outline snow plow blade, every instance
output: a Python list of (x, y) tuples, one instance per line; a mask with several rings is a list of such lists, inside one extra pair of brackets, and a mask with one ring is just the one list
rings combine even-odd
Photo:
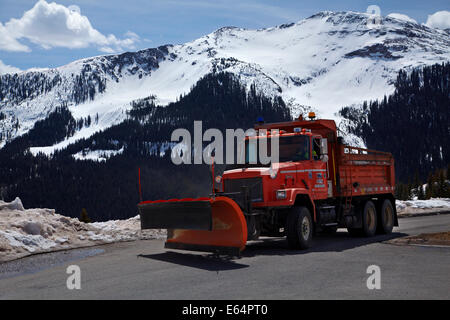
[(215, 197), (217, 198), (180, 199), (150, 201), (142, 202), (138, 204), (141, 220), (141, 229), (152, 229), (157, 228), (168, 229), (165, 247), (175, 249), (212, 252), (233, 255), (239, 255), (241, 251), (245, 248), (247, 237), (247, 226), (245, 218), (238, 204), (233, 200), (227, 197)]

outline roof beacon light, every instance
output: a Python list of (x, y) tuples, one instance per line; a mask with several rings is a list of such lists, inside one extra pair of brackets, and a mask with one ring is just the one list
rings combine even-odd
[(310, 118), (310, 120), (314, 120), (316, 117), (315, 113), (313, 112), (309, 112), (308, 114), (308, 118)]
[(295, 129), (294, 127), (294, 132), (297, 133), (301, 132), (302, 128), (300, 127), (296, 127)]
[(263, 117), (261, 116), (257, 118), (257, 123), (260, 125), (264, 124), (264, 122), (265, 122)]

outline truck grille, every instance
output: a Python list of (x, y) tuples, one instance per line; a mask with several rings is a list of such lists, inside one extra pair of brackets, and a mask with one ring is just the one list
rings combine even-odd
[[(242, 186), (247, 186), (249, 190), (249, 195), (252, 202), (263, 202), (263, 192), (262, 177), (256, 177), (254, 178), (230, 179), (224, 179), (224, 192), (227, 193), (242, 192)], [(234, 198), (234, 195), (229, 197)]]

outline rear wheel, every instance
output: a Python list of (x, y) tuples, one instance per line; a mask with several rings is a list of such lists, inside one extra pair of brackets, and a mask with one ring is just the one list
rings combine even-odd
[(287, 239), (289, 247), (293, 249), (306, 249), (310, 247), (312, 241), (313, 229), (313, 225), (310, 213), (307, 207), (293, 207), (288, 215), (286, 227), (287, 231)]
[(362, 224), (363, 226), (362, 231), (363, 235), (369, 237), (375, 235), (377, 228), (377, 217), (376, 208), (373, 202), (369, 200), (365, 204), (362, 214)]
[(382, 234), (388, 234), (392, 233), (394, 222), (394, 210), (391, 201), (387, 199), (385, 199), (382, 204), (378, 217), (378, 229), (377, 231)]
[(347, 229), (350, 235), (355, 236), (364, 236), (369, 237), (375, 235), (377, 228), (377, 211), (375, 206), (373, 202), (369, 200), (369, 201), (365, 202), (363, 207), (358, 206), (358, 212), (361, 214), (362, 226), (361, 228), (354, 228), (348, 227)]

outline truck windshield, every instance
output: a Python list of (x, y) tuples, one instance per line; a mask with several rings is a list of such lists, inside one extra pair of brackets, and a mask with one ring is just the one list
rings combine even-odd
[[(279, 140), (279, 162), (299, 161), (308, 160), (310, 159), (310, 154), (309, 137), (302, 135), (298, 135), (294, 136), (281, 136)], [(245, 164), (260, 164), (258, 153), (258, 143), (250, 143), (248, 139), (245, 142)], [(258, 138), (263, 139), (263, 143), (267, 143), (267, 151), (269, 157), (271, 154), (271, 143), (270, 138)]]

